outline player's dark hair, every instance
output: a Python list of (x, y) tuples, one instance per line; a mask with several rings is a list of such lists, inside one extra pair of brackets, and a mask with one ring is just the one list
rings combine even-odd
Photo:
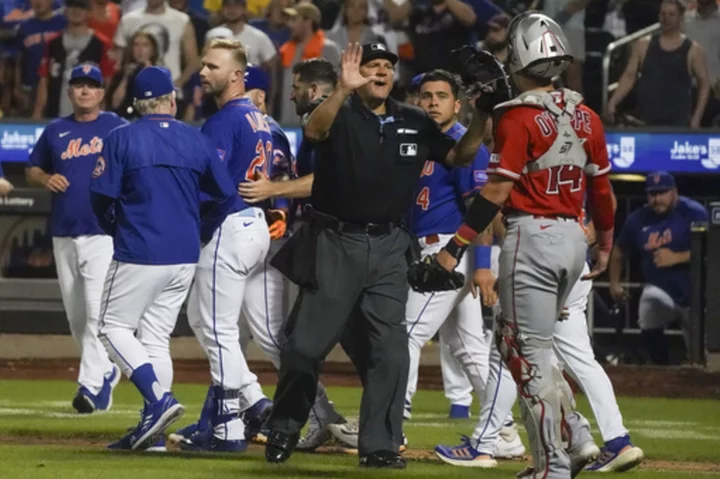
[(333, 64), (329, 61), (323, 58), (314, 58), (299, 62), (293, 66), (292, 73), (298, 75), (301, 82), (311, 84), (309, 83), (325, 84), (330, 85), (334, 88), (337, 83), (337, 73)]
[(450, 86), (452, 94), (455, 99), (459, 99), (460, 89), (460, 84), (456, 76), (446, 70), (436, 69), (424, 74), (420, 83), (420, 89), (426, 82), (435, 82), (439, 81), (446, 82)]

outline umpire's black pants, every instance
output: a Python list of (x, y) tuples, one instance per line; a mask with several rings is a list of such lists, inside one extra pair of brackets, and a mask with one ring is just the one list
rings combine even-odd
[(318, 289), (314, 291), (302, 289), (289, 320), (292, 324), (289, 337), (281, 354), (281, 365), (272, 414), (269, 421), (269, 429), (290, 434), (299, 433), (306, 421), (315, 397), (320, 365), (342, 336), (349, 318), (363, 321), (362, 328), (355, 326), (350, 330), (364, 332), (366, 336), (357, 338), (356, 345), (370, 350), (354, 352), (363, 362), (364, 387), (360, 413), (359, 454), (364, 455), (377, 451), (397, 451), (402, 439), (403, 407), (407, 381), (409, 360), (406, 328), (404, 322), (408, 289), (406, 278), (408, 262), (406, 254), (410, 246), (410, 237), (402, 228), (393, 228), (388, 234), (377, 236), (355, 233), (338, 234), (326, 229), (319, 234), (317, 246), (316, 277)]

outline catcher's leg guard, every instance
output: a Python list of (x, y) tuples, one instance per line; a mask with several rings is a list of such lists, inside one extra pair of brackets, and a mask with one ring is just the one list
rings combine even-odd
[(534, 462), (534, 477), (551, 479), (570, 478), (569, 458), (562, 447), (560, 431), (560, 419), (561, 415), (560, 398), (552, 373), (550, 362), (552, 358), (551, 340), (543, 340), (539, 338), (523, 336), (518, 332), (517, 325), (509, 322), (501, 314), (496, 321), (495, 339), (500, 354), (517, 384), (522, 415), (527, 431)]

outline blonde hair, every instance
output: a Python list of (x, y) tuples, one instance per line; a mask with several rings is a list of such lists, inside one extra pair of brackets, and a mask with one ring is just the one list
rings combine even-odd
[(234, 40), (221, 38), (217, 38), (211, 40), (205, 47), (203, 54), (204, 55), (212, 49), (221, 49), (230, 51), (234, 59), (241, 67), (243, 71), (246, 69), (248, 61), (247, 58), (247, 53), (246, 49), (241, 42)]
[(134, 108), (137, 113), (142, 116), (157, 113), (165, 113), (165, 111), (157, 111), (160, 110), (165, 110), (171, 106), (173, 96), (176, 92), (172, 92), (158, 97), (147, 99), (134, 99)]

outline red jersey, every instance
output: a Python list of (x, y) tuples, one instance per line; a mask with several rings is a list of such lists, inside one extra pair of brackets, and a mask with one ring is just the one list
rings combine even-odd
[[(586, 172), (577, 166), (563, 165), (532, 172), (523, 171), (528, 163), (538, 159), (552, 146), (557, 136), (557, 127), (552, 115), (545, 109), (522, 105), (510, 108), (501, 117), (496, 126), (494, 151), (486, 173), (503, 176), (516, 181), (505, 204), (505, 209), (543, 216), (556, 216), (581, 217), (586, 193)], [(599, 168), (593, 176), (605, 175), (611, 170), (602, 122), (597, 114), (584, 105), (577, 105), (572, 125), (586, 152), (588, 164), (595, 164)], [(562, 109), (561, 92), (554, 92), (556, 101)]]

